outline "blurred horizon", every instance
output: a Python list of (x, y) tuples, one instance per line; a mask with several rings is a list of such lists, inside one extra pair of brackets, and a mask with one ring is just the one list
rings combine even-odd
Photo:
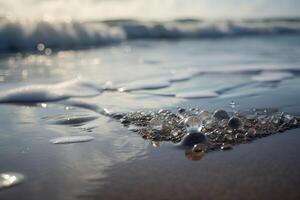
[(180, 0), (164, 0), (166, 1), (153, 0), (87, 0), (83, 3), (79, 0), (14, 0), (8, 1), (4, 0), (0, 0), (0, 17), (12, 19), (35, 20), (76, 20), (80, 21), (97, 20), (129, 19), (142, 20), (168, 20), (188, 18), (203, 19), (234, 19), (277, 18), (296, 18), (300, 17), (299, 11), (300, 9), (300, 1), (294, 0), (288, 0), (284, 1), (276, 0), (254, 0), (250, 2), (245, 0), (229, 0), (220, 2), (215, 0), (192, 0), (188, 1)]

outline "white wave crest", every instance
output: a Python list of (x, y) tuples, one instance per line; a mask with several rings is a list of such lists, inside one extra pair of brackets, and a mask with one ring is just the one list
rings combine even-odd
[(94, 22), (87, 22), (83, 23), (74, 21), (68, 22), (52, 22), (46, 21), (32, 22), (10, 21), (4, 20), (0, 21), (0, 52), (13, 51), (26, 51), (35, 50), (40, 42), (46, 47), (60, 49), (74, 49), (105, 45), (114, 43), (118, 43), (127, 39), (156, 39), (163, 38), (167, 39), (178, 38), (195, 38), (200, 39), (213, 38), (270, 35), (300, 34), (300, 20), (296, 20), (244, 21), (210, 21), (188, 20), (181, 20), (165, 22), (153, 22), (122, 20)]
[(119, 42), (125, 38), (123, 31), (118, 28), (114, 28), (101, 24), (87, 24), (76, 22), (61, 22), (57, 23), (45, 21), (35, 22), (6, 21), (0, 22), (0, 51), (14, 51), (35, 50), (38, 44), (42, 42), (46, 47), (62, 49), (69, 49), (103, 45)]
[(227, 37), (249, 36), (264, 35), (270, 35), (293, 34), (300, 34), (300, 22), (281, 22), (283, 21), (275, 22), (241, 22), (226, 21), (224, 22), (207, 22), (197, 21), (195, 22), (185, 22), (187, 23), (179, 22), (151, 23), (129, 23), (121, 25), (128, 38), (195, 38), (204, 38)]

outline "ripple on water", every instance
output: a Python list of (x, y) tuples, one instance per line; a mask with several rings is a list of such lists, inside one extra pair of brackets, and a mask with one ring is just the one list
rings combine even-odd
[(60, 125), (79, 126), (84, 125), (86, 123), (94, 120), (98, 118), (98, 116), (73, 116), (69, 117), (66, 117), (60, 118), (56, 120), (55, 120), (51, 123), (55, 124)]
[(4, 91), (0, 91), (0, 103), (40, 103), (64, 100), (73, 97), (86, 97), (99, 95), (102, 91), (101, 86), (91, 83), (75, 79), (76, 80), (67, 81), (55, 84), (51, 84), (31, 85), (26, 86), (18, 87)]
[(118, 89), (118, 91), (123, 92), (128, 91), (132, 91), (146, 89), (158, 89), (168, 87), (172, 84), (168, 81), (162, 80), (145, 80), (143, 81), (138, 81), (130, 82), (120, 86)]
[(257, 75), (252, 77), (252, 80), (260, 82), (276, 82), (281, 81), (285, 79), (290, 78), (294, 76), (293, 74), (289, 72), (283, 72), (269, 71), (264, 71)]
[(176, 97), (181, 98), (189, 99), (204, 98), (211, 98), (219, 96), (219, 94), (214, 91), (210, 91), (206, 90), (207, 91), (198, 91), (186, 92), (178, 93), (177, 92)]
[(11, 172), (8, 172), (4, 173), (0, 173), (0, 189), (11, 187), (16, 185), (24, 181), (25, 177), (25, 176), (19, 173)]
[(95, 139), (94, 137), (90, 136), (68, 136), (64, 137), (60, 137), (56, 138), (50, 140), (51, 143), (56, 144), (63, 144), (76, 143), (87, 142)]

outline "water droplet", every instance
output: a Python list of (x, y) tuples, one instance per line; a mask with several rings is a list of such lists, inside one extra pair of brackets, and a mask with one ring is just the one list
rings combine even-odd
[(296, 117), (295, 117), (291, 115), (286, 113), (282, 113), (281, 117), (284, 122), (289, 124), (292, 125), (297, 125), (297, 121)]
[[(194, 131), (192, 132), (188, 132), (183, 138), (181, 142), (181, 146), (186, 147), (192, 147), (196, 144), (200, 144), (201, 143), (205, 144), (207, 141), (207, 140), (206, 136), (198, 131)], [(196, 129), (192, 129), (190, 130), (194, 130)]]
[(37, 44), (37, 47), (36, 47), (38, 51), (44, 51), (45, 47), (46, 46), (42, 43)]
[(278, 117), (274, 116), (271, 117), (271, 122), (276, 125), (279, 124), (280, 121)]
[(172, 135), (176, 137), (177, 136), (179, 135), (177, 131), (173, 131), (172, 134)]
[(227, 112), (223, 110), (216, 110), (213, 115), (213, 117), (219, 120), (225, 119), (229, 119), (229, 116)]
[(158, 131), (162, 131), (163, 129), (164, 123), (160, 118), (154, 117), (156, 118), (152, 118), (149, 123), (149, 126), (153, 129)]
[(25, 179), (24, 175), (23, 175), (19, 173), (12, 172), (8, 172), (6, 173), (0, 173), (0, 189), (10, 187), (16, 185), (20, 183)]
[(50, 48), (46, 48), (45, 50), (45, 54), (48, 56), (50, 56), (52, 53), (52, 49)]
[(211, 116), (211, 113), (208, 111), (202, 110), (204, 111), (201, 111), (198, 115), (201, 120), (204, 121), (208, 120)]
[(238, 129), (242, 127), (243, 125), (243, 123), (241, 119), (237, 117), (231, 117), (228, 122), (228, 127), (232, 129)]
[(202, 122), (200, 118), (196, 116), (191, 116), (187, 118), (184, 120), (185, 125), (188, 127), (192, 128), (196, 128), (201, 126)]
[(171, 125), (166, 122), (164, 118), (159, 117), (155, 117), (150, 120), (149, 125), (151, 128), (152, 129), (156, 131), (160, 132), (160, 134), (170, 134), (171, 130), (172, 130)]

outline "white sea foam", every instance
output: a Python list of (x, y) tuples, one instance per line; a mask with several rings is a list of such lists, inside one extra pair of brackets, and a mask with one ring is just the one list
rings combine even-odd
[(120, 92), (129, 91), (139, 90), (146, 89), (158, 89), (168, 87), (172, 84), (169, 81), (165, 80), (157, 80), (153, 79), (151, 80), (143, 80), (126, 83), (121, 85), (118, 89)]
[(288, 72), (280, 71), (282, 72), (270, 71), (264, 71), (257, 75), (252, 77), (252, 80), (260, 82), (275, 82), (280, 81), (285, 79), (290, 78), (294, 76), (292, 73)]
[(200, 74), (201, 74), (201, 70), (200, 72), (199, 69), (193, 68), (188, 68), (184, 70), (175, 70), (171, 71), (171, 75), (168, 77), (167, 78), (170, 82), (185, 81), (191, 79), (191, 78)]
[(48, 85), (32, 85), (14, 88), (0, 93), (0, 103), (35, 103), (46, 102), (57, 101), (67, 99), (73, 97), (80, 97), (93, 96), (97, 95), (102, 91), (100, 86), (89, 83), (83, 81), (77, 80), (68, 81), (56, 84)]
[(74, 143), (87, 142), (95, 139), (94, 137), (90, 136), (68, 136), (64, 137), (60, 137), (53, 139), (50, 140), (51, 143), (56, 144), (65, 144)]

